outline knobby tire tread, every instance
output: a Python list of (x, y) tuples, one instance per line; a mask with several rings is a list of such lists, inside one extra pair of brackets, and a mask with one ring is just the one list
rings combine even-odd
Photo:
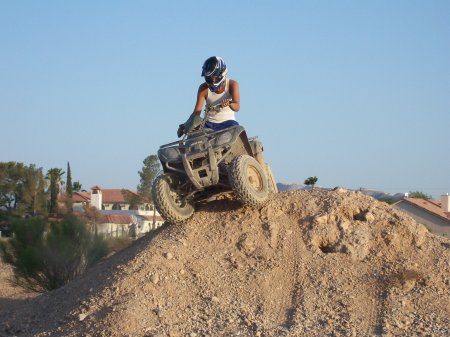
[(182, 214), (173, 207), (170, 197), (167, 192), (170, 187), (166, 177), (163, 175), (159, 175), (155, 180), (152, 187), (152, 195), (154, 203), (160, 214), (165, 220), (171, 223), (181, 223), (185, 221), (193, 215), (194, 209), (192, 205), (189, 205), (183, 209), (191, 208), (191, 211), (187, 210), (186, 214)]
[[(257, 161), (252, 157), (248, 155), (241, 155), (233, 160), (230, 164), (229, 173), (229, 179), (236, 196), (241, 203), (252, 208), (259, 208), (264, 205), (268, 195), (267, 177), (266, 178), (263, 170)], [(261, 194), (261, 196), (257, 195), (249, 185), (247, 179), (246, 169), (247, 165), (251, 165), (257, 168), (259, 173), (263, 176), (264, 191)]]

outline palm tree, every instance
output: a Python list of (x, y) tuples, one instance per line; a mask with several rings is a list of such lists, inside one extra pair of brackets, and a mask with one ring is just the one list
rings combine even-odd
[(79, 181), (75, 181), (74, 183), (73, 181), (73, 185), (72, 188), (73, 192), (80, 192), (82, 189), (82, 185)]

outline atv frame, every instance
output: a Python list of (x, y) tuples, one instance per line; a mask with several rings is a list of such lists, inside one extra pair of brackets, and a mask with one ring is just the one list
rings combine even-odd
[(204, 127), (208, 115), (220, 109), (219, 104), (206, 109), (203, 119), (198, 126), (184, 136), (181, 140), (160, 146), (158, 153), (163, 169), (162, 173), (155, 178), (152, 187), (152, 195), (156, 208), (164, 219), (172, 223), (180, 223), (191, 217), (197, 204), (225, 198), (236, 199), (244, 205), (256, 208), (261, 207), (267, 199), (270, 192), (277, 192), (277, 188), (270, 168), (264, 160), (262, 143), (256, 137), (248, 138), (245, 130), (240, 124), (216, 132)]

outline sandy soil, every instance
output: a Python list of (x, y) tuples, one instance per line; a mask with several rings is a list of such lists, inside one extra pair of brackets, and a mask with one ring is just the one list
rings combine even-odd
[(294, 191), (275, 194), (261, 210), (242, 208), (234, 202), (221, 201), (204, 206), (184, 225), (166, 226), (139, 240), (130, 247), (103, 261), (86, 274), (60, 289), (0, 308), (0, 336), (12, 336), (209, 336), (450, 336), (450, 240), (432, 234), (405, 214), (360, 193), (340, 189), (335, 191)]
[(19, 301), (37, 296), (38, 294), (23, 289), (14, 285), (13, 280), (13, 272), (11, 267), (3, 262), (0, 257), (0, 309), (5, 307), (5, 303), (16, 301)]

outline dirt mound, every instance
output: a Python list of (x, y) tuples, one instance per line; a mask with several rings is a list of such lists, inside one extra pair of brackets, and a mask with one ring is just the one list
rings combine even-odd
[(337, 190), (332, 192), (316, 191), (298, 191), (278, 193), (260, 210), (241, 208), (236, 204), (224, 201), (210, 204), (199, 210), (189, 222), (181, 226), (167, 226), (137, 241), (132, 247), (105, 260), (86, 274), (65, 287), (19, 304), (14, 307), (0, 309), (0, 335), (37, 336), (331, 336), (413, 336), (450, 336), (449, 305), (450, 240), (433, 235), (409, 217), (385, 204), (359, 193)]
[(13, 274), (13, 270), (11, 266), (3, 262), (0, 257), (0, 308), (18, 300), (27, 299), (25, 298), (35, 297), (37, 294), (33, 292), (25, 290), (11, 283), (11, 278)]

